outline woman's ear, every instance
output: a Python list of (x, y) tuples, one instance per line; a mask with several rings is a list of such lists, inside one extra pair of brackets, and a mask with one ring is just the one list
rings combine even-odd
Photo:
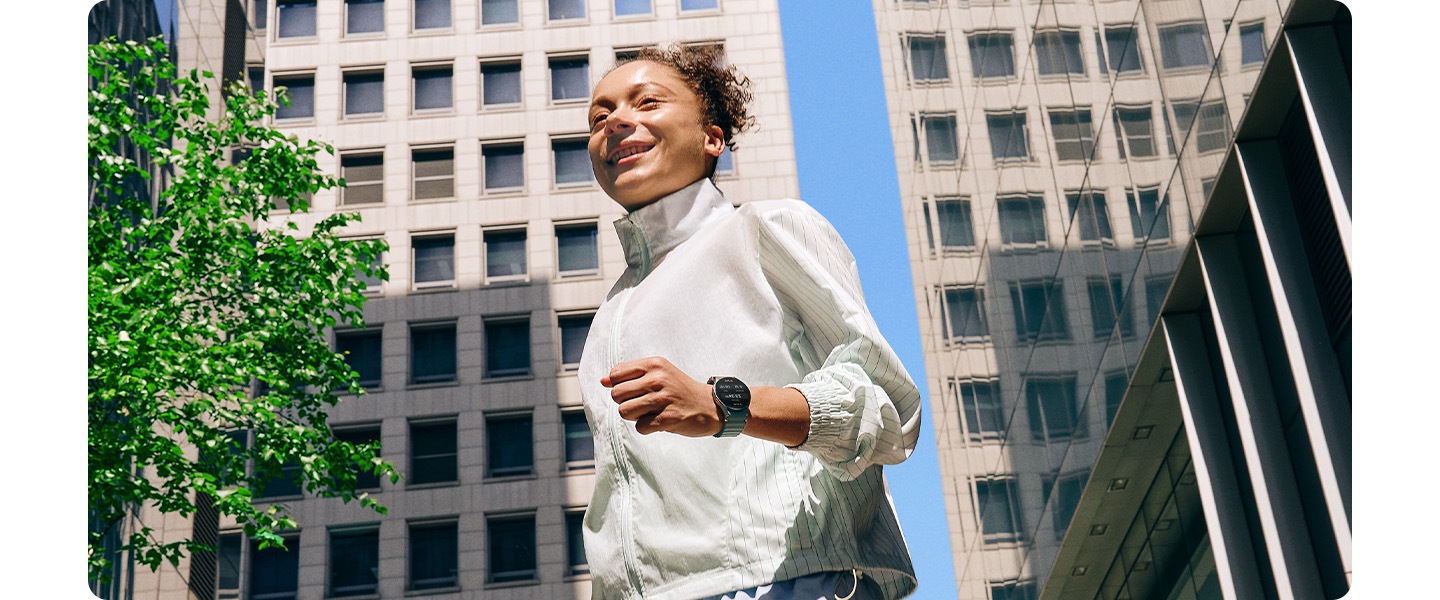
[(705, 127), (706, 139), (704, 148), (707, 155), (718, 158), (722, 153), (725, 147), (723, 131), (718, 125), (710, 125)]

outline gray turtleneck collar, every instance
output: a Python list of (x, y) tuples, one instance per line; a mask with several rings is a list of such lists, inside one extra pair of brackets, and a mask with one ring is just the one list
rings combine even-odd
[(645, 276), (664, 255), (689, 238), (712, 220), (733, 212), (734, 208), (707, 177), (686, 186), (613, 222), (623, 247), (627, 265), (638, 270), (641, 277)]

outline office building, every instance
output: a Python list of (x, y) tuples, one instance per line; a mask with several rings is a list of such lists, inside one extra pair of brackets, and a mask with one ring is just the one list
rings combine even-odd
[[(1238, 124), (1270, 56), (1291, 56), (1276, 50), (1285, 18), (1317, 3), (1249, 0), (1148, 0), (1042, 1), (874, 0), (911, 261), (960, 599), (1055, 597), (1048, 582), (1073, 573), (1051, 572), (1073, 520), (1093, 517), (1075, 511), (1103, 482), (1089, 480), (1102, 453), (1123, 442), (1106, 435), (1127, 397), (1139, 390), (1142, 358), (1166, 339), (1152, 332), (1161, 313), (1196, 291), (1178, 284), (1209, 197), (1236, 190), (1227, 161)], [(1332, 307), (1334, 353), (1348, 358), (1348, 282), (1340, 306)], [(1340, 486), (1331, 477), (1320, 505), (1330, 508)], [(1348, 211), (1342, 229), (1348, 253)]]
[[(776, 0), (217, 0), (181, 4), (178, 32), (181, 61), (224, 65), (228, 77), (242, 64), (245, 78), (257, 89), (288, 88), (291, 104), (278, 110), (272, 125), (296, 135), (334, 145), (319, 167), (347, 181), (345, 188), (315, 193), (311, 212), (279, 215), (304, 229), (334, 211), (357, 211), (363, 219), (345, 230), (350, 237), (385, 239), (389, 281), (374, 281), (364, 311), (368, 327), (333, 331), (335, 349), (346, 352), (368, 394), (346, 398), (329, 413), (333, 429), (348, 440), (380, 440), (383, 455), (406, 475), (400, 483), (371, 480), (364, 487), (389, 509), (385, 516), (333, 499), (308, 498), (296, 487), (265, 489), (263, 500), (286, 504), (301, 526), (285, 534), (289, 551), (263, 549), (221, 518), (215, 525), (216, 556), (196, 555), (135, 585), (134, 598), (401, 598), (589, 598), (589, 583), (579, 526), (594, 485), (593, 450), (574, 375), (591, 317), (626, 264), (611, 223), (625, 214), (594, 183), (586, 149), (589, 88), (621, 58), (647, 44), (715, 44), (753, 80), (759, 129), (738, 139), (741, 151), (723, 156), (715, 182), (734, 203), (799, 196)], [(200, 536), (199, 521), (166, 524)], [(243, 8), (245, 35), (235, 35), (235, 7)], [(238, 64), (232, 51), (246, 48)]]

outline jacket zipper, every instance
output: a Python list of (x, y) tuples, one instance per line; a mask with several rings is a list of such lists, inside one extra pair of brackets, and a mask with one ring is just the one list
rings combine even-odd
[[(631, 466), (621, 447), (620, 438), (623, 433), (623, 426), (617, 418), (611, 418), (610, 448), (616, 459), (616, 464), (620, 472), (623, 501), (621, 505), (623, 511), (622, 519), (621, 551), (627, 577), (633, 589), (643, 598), (644, 594), (634, 549), (634, 492), (632, 488)], [(620, 357), (619, 343), (624, 313), (634, 288), (623, 291), (612, 319), (609, 341), (609, 364), (613, 365), (618, 364)]]

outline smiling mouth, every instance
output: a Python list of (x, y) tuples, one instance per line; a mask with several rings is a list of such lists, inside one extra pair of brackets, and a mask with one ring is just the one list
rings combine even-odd
[[(639, 158), (633, 158), (643, 154), (653, 148), (653, 144), (639, 144), (620, 148), (611, 152), (607, 160), (609, 164), (616, 165), (633, 162)], [(627, 161), (626, 159), (632, 159)]]

